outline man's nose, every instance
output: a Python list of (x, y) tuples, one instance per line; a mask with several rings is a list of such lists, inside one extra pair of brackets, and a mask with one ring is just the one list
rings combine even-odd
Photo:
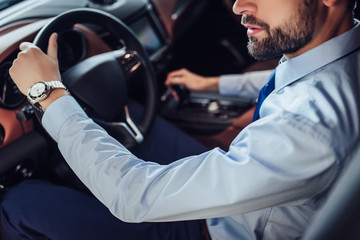
[(233, 6), (233, 12), (238, 15), (247, 14), (256, 12), (257, 8), (257, 6), (253, 1), (249, 0), (236, 0)]

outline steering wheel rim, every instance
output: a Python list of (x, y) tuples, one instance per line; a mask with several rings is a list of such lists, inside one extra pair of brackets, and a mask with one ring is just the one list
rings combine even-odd
[[(98, 25), (104, 28), (117, 39), (121, 39), (125, 47), (119, 50), (114, 50), (113, 52), (101, 54), (84, 60), (72, 67), (62, 75), (62, 80), (73, 96), (88, 107), (93, 108), (95, 115), (90, 117), (103, 127), (115, 138), (128, 148), (131, 148), (142, 142), (144, 137), (149, 130), (152, 124), (155, 115), (157, 90), (155, 74), (148, 55), (140, 42), (133, 32), (120, 20), (110, 14), (100, 10), (94, 9), (81, 8), (65, 12), (55, 17), (39, 31), (33, 42), (36, 45), (45, 52), (47, 51), (48, 39), (53, 32), (61, 32), (73, 28), (74, 24), (79, 23), (84, 23)], [(136, 64), (136, 71), (140, 66), (144, 83), (145, 95), (144, 112), (140, 121), (136, 125), (132, 120), (126, 105), (127, 99), (126, 83), (133, 72)], [(110, 71), (112, 74), (107, 74), (111, 79), (107, 81), (107, 89), (114, 95), (112, 99), (106, 93), (94, 100), (94, 96), (98, 96), (98, 86), (93, 86), (84, 90), (81, 86), (86, 81), (91, 81), (85, 85), (97, 84), (97, 79), (87, 80), (82, 76), (87, 73), (88, 77), (94, 76), (93, 71), (98, 71), (98, 68), (103, 71)], [(122, 106), (120, 108), (124, 115), (124, 121), (114, 121), (114, 117), (120, 113), (115, 109), (110, 109), (111, 103), (113, 99)], [(90, 69), (83, 69), (89, 66), (89, 63), (93, 63), (92, 67), (97, 70)], [(114, 87), (111, 85), (116, 85), (118, 92), (114, 92)], [(99, 98), (104, 97), (106, 100)]]

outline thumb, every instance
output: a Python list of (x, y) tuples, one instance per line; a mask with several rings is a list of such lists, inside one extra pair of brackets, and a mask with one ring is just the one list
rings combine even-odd
[(57, 52), (58, 48), (57, 43), (57, 37), (58, 37), (57, 33), (52, 33), (49, 39), (48, 47), (47, 51), (47, 55), (53, 59), (57, 61)]

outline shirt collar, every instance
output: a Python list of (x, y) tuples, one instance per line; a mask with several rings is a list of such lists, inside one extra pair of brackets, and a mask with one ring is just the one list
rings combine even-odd
[(322, 67), (356, 50), (360, 47), (360, 21), (355, 19), (355, 26), (351, 29), (343, 34), (331, 39), (324, 43), (294, 58), (284, 61), (284, 56), (276, 70), (275, 91), (277, 91), (312, 72), (313, 72)]

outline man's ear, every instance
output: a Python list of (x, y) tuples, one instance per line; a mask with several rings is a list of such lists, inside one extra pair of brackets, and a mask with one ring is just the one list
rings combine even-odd
[(322, 0), (323, 4), (327, 7), (331, 7), (336, 5), (340, 3), (346, 1), (344, 0)]

